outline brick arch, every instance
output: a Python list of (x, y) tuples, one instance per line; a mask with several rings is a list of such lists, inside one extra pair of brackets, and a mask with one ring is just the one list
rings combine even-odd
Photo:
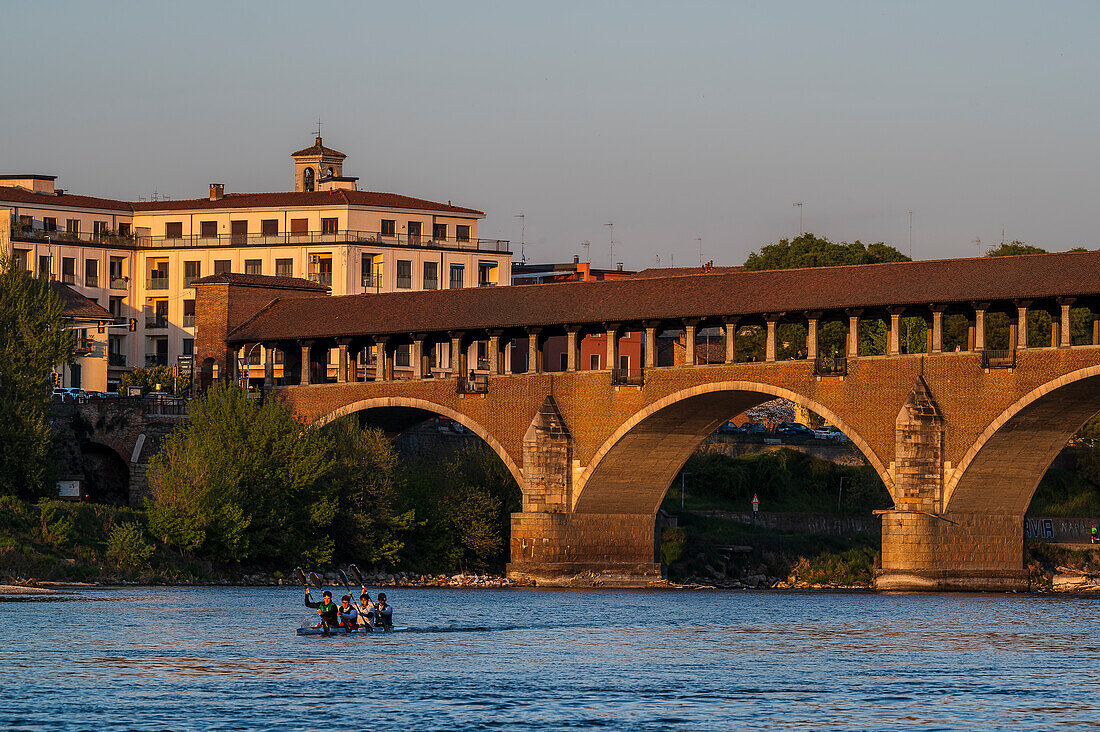
[(981, 434), (960, 461), (945, 483), (944, 512), (1024, 515), (1041, 478), (1067, 442), (1100, 408), (1100, 366), (1093, 366), (1069, 373), (1033, 389), (1001, 413)]
[(501, 459), (519, 485), (523, 486), (522, 472), (510, 455), (493, 435), (479, 423), (468, 416), (448, 407), (424, 399), (409, 397), (379, 397), (359, 400), (348, 404), (318, 418), (310, 426), (319, 427), (346, 415), (373, 409), (413, 409), (433, 413), (455, 421), (482, 439)]
[(676, 474), (705, 438), (724, 422), (742, 412), (772, 398), (784, 398), (810, 409), (841, 429), (872, 465), (892, 496), (894, 491), (891, 475), (874, 451), (852, 426), (827, 407), (791, 390), (760, 382), (726, 381), (701, 385), (674, 393), (649, 405), (635, 414), (617, 429), (596, 452), (578, 479), (574, 510), (579, 513), (655, 513)]

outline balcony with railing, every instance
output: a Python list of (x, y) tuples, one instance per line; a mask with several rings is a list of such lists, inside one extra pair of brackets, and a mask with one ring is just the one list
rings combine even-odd
[(84, 286), (89, 288), (98, 287), (99, 280), (98, 275), (86, 275), (85, 278)]
[(168, 327), (168, 321), (167, 317), (154, 317), (150, 318), (146, 317), (145, 326), (146, 330), (153, 329), (163, 329)]
[(382, 285), (382, 274), (363, 274), (361, 282), (363, 288), (368, 289), (381, 289)]
[(73, 356), (80, 357), (91, 355), (95, 348), (95, 342), (90, 338), (77, 338), (74, 343)]
[(163, 366), (167, 366), (168, 363), (167, 354), (147, 353), (145, 356), (145, 363), (146, 367)]
[(146, 289), (151, 290), (169, 290), (169, 279), (166, 277), (151, 277), (147, 279)]
[(195, 326), (195, 314), (183, 314), (183, 326), (189, 328)]
[(176, 237), (124, 235), (89, 232), (61, 232), (13, 225), (12, 238), (23, 241), (83, 242), (123, 249), (161, 249), (203, 247), (264, 247), (284, 245), (313, 245), (355, 243), (427, 249), (453, 249), (505, 253), (510, 253), (510, 241), (495, 239), (477, 239), (453, 236), (437, 237), (404, 233), (384, 234), (377, 232), (350, 230), (338, 232), (318, 232), (267, 234), (222, 234), (211, 236), (195, 234)]
[(310, 272), (307, 276), (309, 281), (323, 285), (330, 288), (332, 284), (332, 272)]
[(986, 349), (981, 352), (982, 367), (986, 369), (1009, 368), (1015, 368), (1016, 364), (1016, 354), (1015, 350), (1009, 349)]
[(488, 376), (484, 374), (475, 374), (471, 376), (460, 376), (457, 380), (457, 394), (486, 394), (489, 390), (489, 385)]
[(115, 290), (128, 290), (128, 278), (123, 276), (113, 275), (110, 278), (110, 289)]
[(123, 368), (127, 366), (127, 359), (125, 354), (119, 353), (109, 353), (108, 358), (108, 364), (110, 367)]
[(818, 376), (843, 376), (847, 374), (847, 359), (843, 356), (819, 356), (814, 361), (814, 374)]
[(644, 369), (620, 369), (612, 369), (612, 385), (619, 386), (644, 386)]
[(68, 272), (63, 272), (61, 276), (61, 280), (64, 284), (69, 285), (76, 285), (76, 278), (74, 273)]

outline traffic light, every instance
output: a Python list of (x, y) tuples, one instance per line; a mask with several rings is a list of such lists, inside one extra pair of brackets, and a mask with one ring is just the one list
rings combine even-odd
[(137, 326), (137, 319), (132, 317), (129, 321), (129, 332), (136, 332)]
[(51, 372), (51, 383), (54, 388), (58, 388), (60, 383), (60, 375), (56, 372)]
[(105, 324), (103, 321), (99, 321), (97, 331), (100, 335), (101, 334), (105, 332)]

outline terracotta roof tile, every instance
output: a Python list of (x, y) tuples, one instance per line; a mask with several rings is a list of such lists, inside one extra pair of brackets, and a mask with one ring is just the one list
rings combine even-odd
[(641, 278), (645, 279), (667, 277), (677, 277), (693, 275), (710, 274), (728, 274), (734, 272), (739, 272), (744, 270), (743, 266), (738, 265), (736, 266), (712, 266), (706, 270), (700, 267), (691, 267), (675, 268), (671, 267), (663, 268), (652, 268), (644, 269), (634, 274), (634, 278)]
[(197, 279), (194, 283), (203, 284), (226, 283), (238, 285), (263, 287), (268, 288), (281, 288), (297, 290), (328, 291), (329, 287), (306, 279), (287, 277), (236, 273), (228, 272), (215, 274)]
[(93, 300), (81, 294), (67, 285), (57, 281), (50, 281), (51, 288), (63, 303), (63, 316), (73, 320), (113, 321), (114, 315)]
[(307, 148), (292, 153), (291, 157), (315, 155), (326, 155), (336, 157), (343, 159), (348, 157), (343, 153), (323, 145), (320, 136), (315, 139), (315, 144)]
[(64, 193), (60, 194), (36, 193), (23, 188), (11, 186), (0, 186), (0, 204), (8, 203), (33, 205), (47, 207), (66, 207), (99, 209), (131, 212), (131, 204), (123, 201)]
[(382, 208), (425, 210), (438, 211), (462, 215), (485, 216), (483, 211), (390, 193), (340, 190), (327, 191), (254, 193), (232, 193), (213, 201), (205, 198), (133, 203), (134, 211), (163, 211), (197, 209), (253, 208), (274, 208), (300, 206), (342, 206), (346, 205)]
[(643, 319), (668, 319), (840, 309), (969, 302), (1051, 298), (1066, 295), (1100, 297), (1100, 252), (1087, 252), (911, 262), (770, 271), (745, 271), (612, 281), (345, 296), (302, 300), (281, 300), (232, 334), (237, 341), (286, 339), (363, 334), (387, 334), (577, 323), (634, 322)]

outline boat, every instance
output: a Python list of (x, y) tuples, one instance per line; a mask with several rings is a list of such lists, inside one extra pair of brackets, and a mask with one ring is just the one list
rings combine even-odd
[[(350, 635), (385, 634), (400, 632), (407, 632), (410, 628), (394, 626), (388, 629), (381, 627), (366, 627), (358, 628), (354, 630), (346, 631), (342, 628), (329, 629), (329, 635), (335, 636), (340, 635)], [(305, 625), (296, 629), (296, 635), (301, 636), (325, 636), (325, 629), (319, 624), (311, 624)]]

